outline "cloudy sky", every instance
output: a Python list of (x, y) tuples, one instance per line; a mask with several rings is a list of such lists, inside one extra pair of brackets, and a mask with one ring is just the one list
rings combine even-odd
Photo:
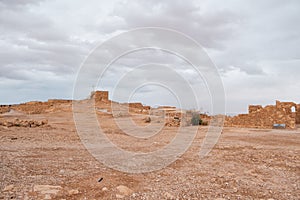
[[(230, 0), (226, 1), (212, 0), (199, 0), (195, 1), (179, 0), (154, 1), (142, 0), (114, 0), (104, 1), (92, 0), (88, 1), (78, 0), (0, 0), (0, 104), (10, 104), (36, 100), (46, 100), (50, 98), (72, 98), (74, 85), (79, 69), (93, 50), (104, 42), (130, 30), (143, 27), (160, 27), (174, 30), (192, 38), (202, 46), (209, 57), (216, 66), (224, 86), (226, 98), (226, 109), (228, 114), (246, 112), (248, 104), (274, 104), (276, 100), (300, 102), (300, 1), (296, 0), (283, 1), (279, 0)], [(203, 111), (209, 110), (210, 92), (205, 86), (206, 81), (191, 69), (181, 59), (165, 51), (149, 49), (128, 54), (115, 61), (100, 81), (90, 86), (91, 91), (94, 88), (109, 90), (113, 99), (123, 101), (122, 92), (130, 93), (129, 101), (141, 101), (146, 104), (155, 105), (169, 104), (178, 105), (176, 97), (167, 87), (158, 80), (177, 82), (179, 89), (181, 84), (176, 74), (167, 76), (159, 70), (167, 66), (176, 72), (193, 87), (203, 88), (203, 94), (198, 95), (200, 106)], [(134, 80), (139, 80), (147, 74), (151, 74), (152, 78), (148, 85), (139, 85), (131, 86)], [(136, 66), (149, 65), (149, 63), (157, 63), (146, 70), (140, 68), (133, 73)], [(120, 41), (114, 48), (119, 49), (130, 43)], [(147, 44), (143, 38), (135, 38), (134, 42)], [(110, 57), (111, 51), (106, 51), (102, 56)], [(101, 65), (101, 61), (97, 60), (94, 66)], [(93, 74), (98, 74), (97, 68), (93, 68)], [(115, 88), (118, 83), (122, 83), (122, 87)]]

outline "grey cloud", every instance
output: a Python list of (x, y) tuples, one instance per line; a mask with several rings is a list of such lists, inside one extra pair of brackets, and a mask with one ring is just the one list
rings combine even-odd
[(130, 29), (138, 27), (143, 27), (147, 26), (152, 27), (159, 27), (175, 29), (175, 30), (180, 31), (194, 38), (199, 42), (206, 47), (220, 48), (223, 46), (219, 41), (225, 40), (233, 36), (233, 31), (237, 22), (235, 13), (223, 10), (212, 12), (208, 10), (204, 12), (201, 6), (197, 5), (197, 1), (184, 1), (180, 0), (170, 1), (155, 1), (155, 2), (143, 0), (144, 1), (125, 1), (117, 6), (113, 12), (108, 17), (109, 19), (113, 18), (117, 20), (115, 22), (113, 19), (112, 23), (106, 24), (102, 31), (110, 31), (115, 30), (114, 27), (116, 23), (122, 22), (120, 28), (123, 29)]
[[(1, 0), (0, 5), (0, 96), (5, 98), (1, 103), (58, 97), (62, 98), (70, 97), (76, 72), (90, 51), (102, 42), (121, 32), (140, 27), (151, 26), (174, 29), (191, 37), (205, 47), (208, 54), (218, 67), (226, 88), (228, 112), (240, 112), (245, 110), (248, 104), (270, 104), (276, 99), (300, 101), (297, 95), (300, 88), (298, 77), (300, 60), (300, 42), (298, 21), (300, 21), (300, 4), (298, 0), (283, 1), (279, 0), (253, 1), (245, 1), (229, 0), (223, 3), (217, 0), (203, 1), (188, 1), (172, 0), (162, 1), (157, 0), (151, 1), (142, 0), (127, 1), (93, 1), (88, 4), (80, 0), (75, 1), (9, 0)], [(125, 55), (112, 65), (98, 85), (99, 88), (112, 90), (114, 86), (121, 77), (139, 65), (150, 63), (157, 63), (168, 66), (188, 80), (192, 87), (197, 88), (199, 93), (204, 92), (200, 100), (204, 108), (209, 108), (209, 95), (205, 86), (205, 82), (181, 57), (158, 50), (144, 50)], [(140, 45), (149, 46), (158, 40), (163, 47), (175, 38), (165, 35), (157, 37), (128, 38), (115, 43), (110, 52), (105, 50), (100, 52), (90, 64), (92, 72), (91, 78), (99, 76), (99, 66), (103, 65), (102, 60), (113, 59), (112, 55), (131, 45)], [(162, 96), (162, 103), (175, 103), (166, 99), (171, 98), (164, 89), (153, 86), (139, 89), (134, 100), (142, 100), (149, 104), (158, 104), (157, 97)], [(172, 43), (172, 48), (180, 50), (189, 54), (191, 60), (200, 60), (198, 52), (191, 46), (182, 44), (178, 41)], [(152, 74), (158, 80), (169, 81), (180, 88), (173, 77), (166, 77), (154, 70)], [(139, 71), (134, 78), (142, 78), (147, 71)], [(203, 71), (209, 60), (202, 59)], [(10, 90), (16, 90), (20, 96), (16, 97)], [(122, 87), (126, 90), (131, 86), (129, 82)], [(50, 92), (44, 92), (45, 88)]]

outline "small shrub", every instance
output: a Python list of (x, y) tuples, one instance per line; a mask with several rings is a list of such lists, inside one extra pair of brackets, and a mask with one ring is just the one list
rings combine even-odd
[(191, 124), (194, 126), (203, 124), (202, 123), (202, 119), (201, 121), (199, 113), (193, 113), (192, 115)]

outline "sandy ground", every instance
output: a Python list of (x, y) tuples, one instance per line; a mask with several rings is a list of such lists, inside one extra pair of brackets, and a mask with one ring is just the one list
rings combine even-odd
[[(207, 127), (200, 127), (194, 140), (187, 152), (170, 165), (158, 171), (138, 174), (126, 173), (111, 169), (99, 162), (85, 149), (78, 136), (76, 130), (71, 112), (57, 112), (48, 114), (32, 115), (27, 115), (16, 113), (0, 117), (7, 119), (17, 118), (22, 119), (48, 119), (49, 124), (43, 127), (31, 128), (12, 127), (8, 128), (0, 127), (0, 147), (1, 151), (0, 176), (0, 199), (137, 199), (300, 199), (300, 129), (294, 130), (272, 130), (225, 128), (216, 146), (207, 157), (200, 159), (199, 154), (201, 144), (207, 131)], [(170, 142), (177, 130), (174, 126), (163, 129), (159, 135), (148, 139), (134, 140), (125, 134), (111, 121), (111, 117), (106, 114), (98, 117), (109, 139), (120, 147), (128, 150), (146, 152), (160, 148)], [(136, 122), (142, 124), (141, 120), (136, 116)], [(125, 191), (120, 189), (120, 185), (126, 186)]]

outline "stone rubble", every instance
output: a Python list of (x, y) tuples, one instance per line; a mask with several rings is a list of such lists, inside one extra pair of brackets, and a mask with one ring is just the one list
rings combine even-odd
[(21, 120), (17, 118), (18, 119), (10, 120), (1, 120), (0, 118), (0, 126), (9, 127), (29, 127), (31, 128), (43, 126), (48, 124), (48, 120), (43, 120), (39, 121), (35, 120)]

